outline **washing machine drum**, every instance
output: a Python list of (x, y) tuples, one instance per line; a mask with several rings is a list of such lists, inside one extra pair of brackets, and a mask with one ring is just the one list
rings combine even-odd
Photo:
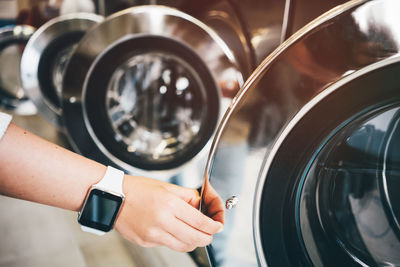
[[(212, 266), (400, 266), (400, 155), (398, 147), (400, 140), (400, 57), (399, 20), (394, 11), (400, 7), (398, 1), (377, 1), (352, 1), (322, 16), (298, 32), (285, 44), (280, 47), (262, 64), (239, 94), (237, 102), (229, 109), (209, 158), (203, 191), (202, 210), (225, 222), (225, 231), (215, 235), (213, 242), (207, 249)], [(253, 142), (253, 138), (262, 134), (264, 139), (260, 142)], [(253, 119), (256, 110), (265, 115), (256, 117), (258, 124)], [(258, 125), (271, 125), (267, 131)], [(236, 132), (239, 124), (244, 130)]]
[(240, 84), (241, 75), (229, 51), (220, 38), (201, 22), (183, 13), (171, 8), (160, 6), (142, 6), (128, 9), (111, 16), (86, 34), (72, 56), (65, 73), (63, 87), (63, 105), (64, 117), (69, 134), (76, 149), (83, 154), (104, 163), (114, 165), (136, 174), (144, 173), (148, 171), (170, 173), (165, 176), (176, 174), (178, 169), (201, 152), (214, 132), (219, 119), (221, 98), (220, 85), (229, 84), (236, 86)]

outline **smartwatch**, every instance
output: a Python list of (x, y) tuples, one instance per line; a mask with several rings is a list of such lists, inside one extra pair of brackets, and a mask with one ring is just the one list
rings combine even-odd
[(124, 198), (122, 187), (124, 172), (115, 168), (108, 166), (104, 177), (96, 184), (91, 187), (88, 193), (80, 212), (78, 214), (78, 221), (83, 231), (99, 235), (102, 235), (111, 230), (121, 208)]

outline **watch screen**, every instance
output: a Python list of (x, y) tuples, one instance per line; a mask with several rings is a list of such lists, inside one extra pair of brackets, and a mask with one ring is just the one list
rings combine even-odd
[(79, 218), (79, 222), (83, 225), (104, 231), (110, 231), (114, 223), (116, 216), (122, 203), (122, 198), (118, 196), (96, 189), (92, 189), (88, 197), (84, 208)]

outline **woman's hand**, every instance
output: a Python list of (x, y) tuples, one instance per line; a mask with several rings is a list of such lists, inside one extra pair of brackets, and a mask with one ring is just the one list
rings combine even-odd
[(222, 223), (214, 220), (201, 213), (198, 209), (200, 198), (197, 190), (185, 188), (151, 179), (126, 175), (124, 180), (123, 187), (125, 199), (121, 212), (116, 221), (116, 228), (124, 237), (133, 242), (145, 247), (166, 246), (177, 251), (185, 252), (194, 250), (196, 247), (205, 246), (211, 243), (213, 234), (221, 231), (223, 227)]

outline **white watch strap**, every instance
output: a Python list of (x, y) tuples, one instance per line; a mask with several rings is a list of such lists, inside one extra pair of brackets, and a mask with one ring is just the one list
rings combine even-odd
[(121, 195), (124, 196), (122, 186), (123, 184), (124, 172), (115, 168), (108, 166), (105, 174), (103, 178), (96, 184), (94, 186), (98, 188), (105, 189)]
[(81, 227), (82, 231), (94, 234), (101, 236), (105, 234), (106, 232), (96, 229), (81, 225)]
[(5, 113), (0, 112), (0, 138), (1, 140), (8, 127), (11, 121), (12, 117), (9, 115)]

